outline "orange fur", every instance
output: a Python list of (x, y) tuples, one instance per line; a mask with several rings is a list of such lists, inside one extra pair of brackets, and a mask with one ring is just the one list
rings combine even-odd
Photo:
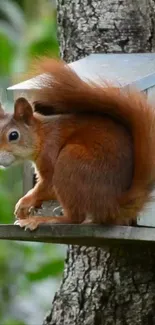
[[(44, 114), (44, 112), (50, 114), (73, 114), (77, 116), (84, 114), (89, 117), (92, 112), (94, 117), (99, 116), (103, 120), (105, 114), (122, 125), (124, 125), (131, 136), (131, 146), (133, 146), (133, 175), (130, 187), (123, 191), (117, 199), (117, 209), (113, 209), (113, 214), (119, 222), (119, 219), (131, 219), (136, 217), (138, 213), (150, 199), (150, 193), (154, 187), (155, 179), (155, 159), (154, 155), (155, 137), (155, 114), (154, 110), (149, 104), (144, 94), (132, 89), (125, 90), (114, 87), (103, 82), (101, 86), (89, 81), (85, 82), (79, 78), (75, 72), (65, 63), (49, 59), (39, 62), (39, 71), (43, 73), (47, 73), (48, 77), (42, 79), (42, 88), (36, 92), (36, 101), (34, 104), (34, 109), (39, 111)], [(105, 132), (104, 128), (100, 132), (101, 138), (100, 141), (104, 148), (104, 136)], [(94, 144), (92, 139), (86, 148), (89, 149)], [(83, 138), (87, 138), (87, 130), (84, 131)], [(103, 189), (101, 186), (100, 190), (102, 193)], [(77, 137), (82, 137), (79, 133)], [(122, 152), (125, 150), (122, 146)]]
[[(27, 217), (29, 206), (39, 206), (43, 200), (48, 200), (57, 197), (63, 208), (65, 216), (61, 217), (61, 221), (77, 223), (85, 222), (104, 223), (128, 224), (135, 220), (138, 214), (150, 200), (150, 195), (155, 186), (155, 159), (154, 155), (155, 139), (155, 110), (149, 105), (146, 96), (133, 89), (126, 90), (117, 88), (105, 83), (98, 85), (90, 81), (85, 82), (78, 77), (74, 71), (61, 61), (47, 59), (39, 63), (39, 72), (47, 73), (47, 77), (43, 77), (41, 89), (35, 91), (35, 100), (33, 104), (34, 112), (30, 119), (30, 110), (26, 117), (31, 121), (29, 129), (33, 135), (33, 152), (32, 159), (35, 163), (38, 174), (38, 184), (23, 198), (17, 204), (15, 213), (19, 219)], [(18, 119), (18, 112), (17, 108), (19, 104), (25, 109), (25, 105), (20, 98), (13, 118)], [(21, 221), (21, 226), (27, 226), (30, 221), (26, 219)], [(50, 222), (59, 222), (60, 220), (53, 217)], [(38, 219), (36, 219), (36, 228), (38, 225)], [(7, 150), (14, 150), (10, 146)], [(49, 222), (48, 217), (45, 222)], [(47, 117), (42, 115), (51, 115)]]

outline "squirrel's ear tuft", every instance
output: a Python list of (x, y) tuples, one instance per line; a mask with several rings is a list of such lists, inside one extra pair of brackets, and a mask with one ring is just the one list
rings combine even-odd
[(18, 98), (15, 103), (14, 110), (14, 117), (16, 120), (20, 120), (24, 122), (29, 125), (29, 123), (30, 125), (32, 120), (33, 114), (33, 110), (31, 106), (27, 100), (23, 97), (19, 98)]

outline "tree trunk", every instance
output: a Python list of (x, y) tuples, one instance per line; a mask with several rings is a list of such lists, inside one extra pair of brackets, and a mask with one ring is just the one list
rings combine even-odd
[[(68, 249), (63, 278), (59, 291), (55, 295), (51, 311), (44, 321), (44, 325), (115, 325), (155, 325), (155, 251), (154, 247), (144, 245), (130, 246), (124, 245), (112, 249), (107, 247), (103, 249), (71, 246)], [(58, 0), (58, 26), (61, 56), (68, 62), (76, 60), (89, 54), (95, 52), (119, 53), (124, 52), (150, 52), (154, 50), (155, 44), (155, 0), (71, 0)]]
[(99, 53), (103, 52), (107, 53), (136, 52), (151, 52), (155, 46), (155, 33), (154, 29), (155, 23), (155, 0), (71, 0), (57, 0), (58, 4), (58, 21), (59, 37), (61, 56), (67, 61), (73, 61), (92, 53)]

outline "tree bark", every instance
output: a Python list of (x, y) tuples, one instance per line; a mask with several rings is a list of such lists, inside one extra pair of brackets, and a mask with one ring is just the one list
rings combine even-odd
[[(112, 249), (108, 247), (103, 249), (72, 246), (68, 248), (63, 278), (60, 288), (56, 294), (49, 314), (44, 321), (43, 325), (134, 325), (155, 325), (155, 249), (144, 245), (128, 246), (124, 244), (118, 247)], [(68, 62), (76, 60), (91, 53), (149, 52), (154, 51), (155, 45), (155, 0), (71, 0), (58, 0), (58, 28), (61, 56)]]
[(47, 317), (44, 324), (57, 325), (113, 325), (151, 325), (155, 324), (155, 315), (154, 311), (155, 305), (155, 252), (154, 248), (145, 250), (143, 246), (137, 248), (125, 246), (112, 249), (107, 248), (103, 249), (79, 247), (71, 246), (68, 250), (63, 280), (59, 290), (55, 296), (51, 312)]
[(155, 0), (73, 0), (58, 0), (58, 25), (59, 37), (61, 56), (67, 61), (73, 61), (92, 53), (104, 53), (139, 52), (151, 52), (155, 46), (155, 13)]

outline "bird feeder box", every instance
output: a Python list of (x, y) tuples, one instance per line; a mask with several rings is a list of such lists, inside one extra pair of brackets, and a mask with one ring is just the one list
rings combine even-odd
[[(117, 86), (122, 87), (127, 87), (132, 85), (141, 91), (146, 93), (151, 102), (155, 96), (155, 54), (149, 53), (145, 53), (143, 54), (92, 54), (84, 58), (69, 64), (76, 72), (81, 78), (87, 80), (88, 78), (96, 82), (100, 83), (102, 77), (102, 80), (106, 80), (111, 82)], [(30, 100), (33, 99), (33, 91), (37, 82), (38, 88), (40, 83), (40, 78), (39, 76), (20, 83), (8, 88), (6, 92), (12, 92), (14, 100), (19, 97), (23, 96)], [(147, 209), (140, 214), (137, 219), (137, 225), (145, 226), (150, 227), (155, 227), (155, 204), (151, 202)], [(33, 183), (34, 175), (33, 170), (29, 163), (25, 163), (24, 168), (24, 192), (26, 192), (33, 187)]]

